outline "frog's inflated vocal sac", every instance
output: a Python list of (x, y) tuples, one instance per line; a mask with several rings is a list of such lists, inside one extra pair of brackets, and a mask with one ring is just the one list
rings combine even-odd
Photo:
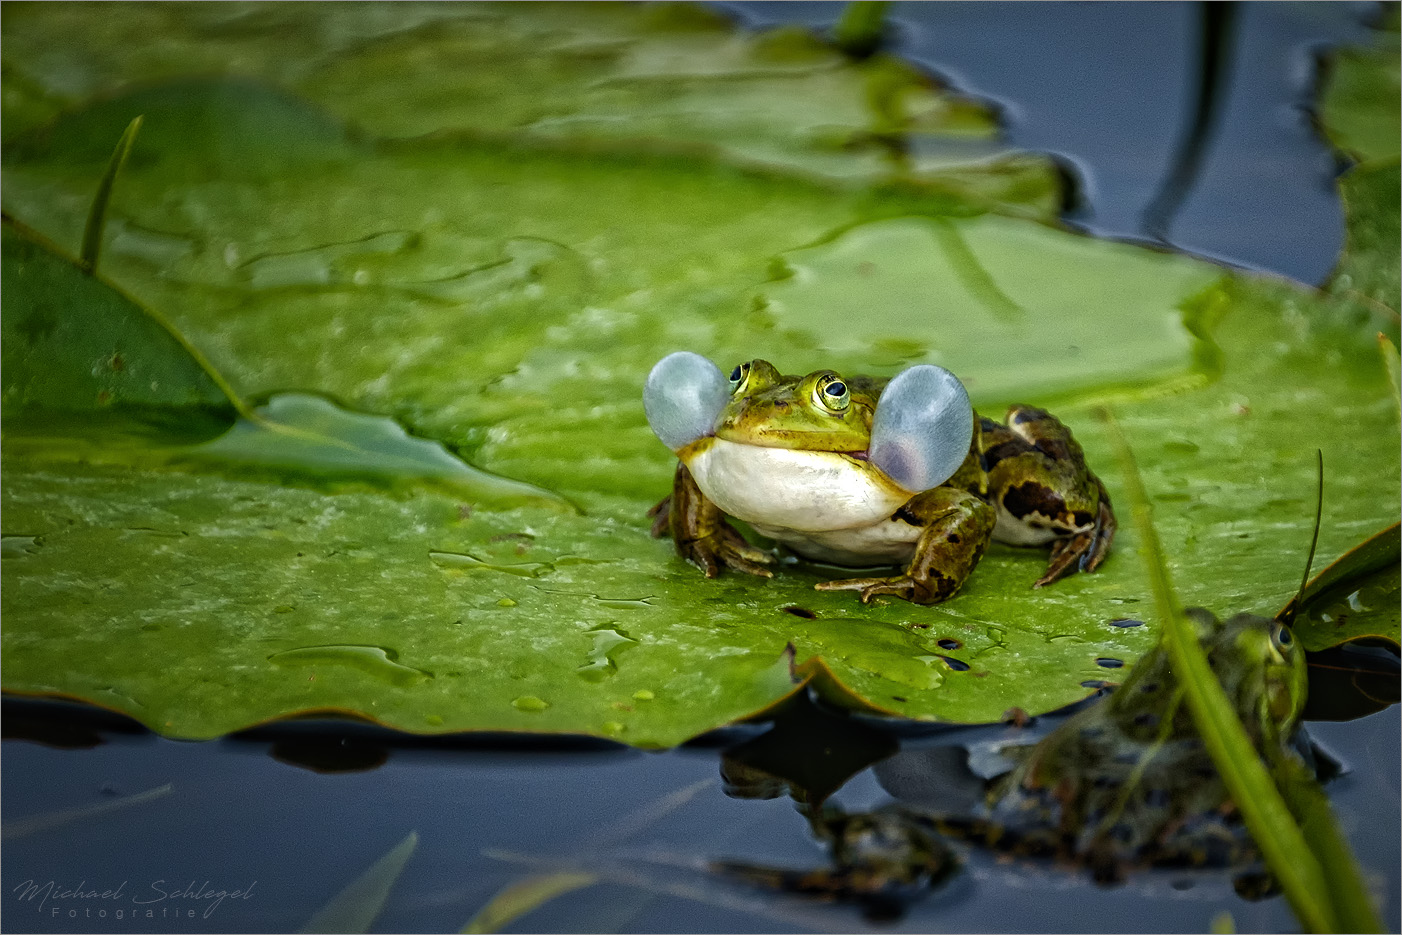
[(929, 605), (955, 594), (979, 561), (991, 537), (1014, 545), (1051, 546), (1050, 566), (1033, 587), (1046, 585), (1078, 570), (1094, 571), (1106, 556), (1117, 524), (1104, 485), (1086, 466), (1080, 446), (1063, 424), (1045, 411), (1022, 405), (1009, 409), (1006, 425), (976, 416), (961, 382), (946, 370), (932, 365), (915, 366), (890, 379), (840, 375), (827, 369), (803, 377), (782, 375), (767, 361), (757, 359), (735, 367), (728, 380), (712, 362), (691, 352), (677, 352), (659, 361), (648, 377), (643, 400), (652, 431), (680, 457), (672, 494), (651, 510), (655, 537), (671, 532), (679, 553), (713, 577), (724, 567), (770, 578), (773, 555), (749, 545), (724, 517), (734, 517), (806, 558), (848, 566), (905, 565), (904, 575), (823, 581), (819, 590), (858, 590), (864, 603), (886, 593)]

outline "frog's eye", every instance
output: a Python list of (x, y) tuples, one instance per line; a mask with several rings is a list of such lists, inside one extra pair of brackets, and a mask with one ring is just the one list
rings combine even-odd
[(904, 489), (915, 492), (932, 489), (950, 478), (969, 455), (974, 425), (972, 407), (962, 383), (948, 371), (935, 365), (918, 365), (904, 371), (891, 380), (880, 397), (873, 419), (868, 459)]
[(844, 411), (848, 408), (850, 401), (850, 394), (846, 383), (836, 376), (829, 376), (821, 379), (815, 387), (813, 396), (815, 403), (833, 413), (839, 413)]
[(748, 384), (749, 377), (751, 370), (751, 364), (747, 362), (738, 365), (733, 369), (729, 378), (731, 395), (738, 395), (742, 393)]
[(1288, 652), (1293, 645), (1293, 634), (1289, 627), (1283, 624), (1277, 624), (1272, 631), (1272, 641), (1276, 648), (1282, 652)]
[(657, 363), (648, 376), (644, 390), (644, 407), (649, 424), (657, 437), (674, 452), (694, 441), (711, 433), (730, 396), (730, 390), (724, 375), (711, 361), (697, 354), (683, 351), (670, 354)]

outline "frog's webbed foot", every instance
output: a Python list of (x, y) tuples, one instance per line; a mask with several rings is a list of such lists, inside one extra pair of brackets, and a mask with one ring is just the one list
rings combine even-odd
[(996, 521), (995, 509), (977, 496), (953, 487), (939, 487), (915, 496), (898, 511), (894, 519), (923, 527), (910, 565), (904, 574), (887, 577), (855, 578), (820, 582), (814, 586), (819, 590), (857, 590), (864, 604), (881, 595), (893, 595), (918, 604), (935, 604), (950, 598), (962, 585), (979, 561), (990, 538)]
[(1091, 528), (1068, 538), (1054, 540), (1047, 570), (1032, 586), (1040, 588), (1078, 571), (1095, 572), (1107, 556), (1117, 525), (1108, 494), (1097, 478), (1096, 482), (1099, 489), (1099, 502), (1095, 522)]
[(765, 566), (774, 562), (774, 556), (749, 544), (736, 530), (722, 519), (711, 534), (695, 539), (676, 538), (677, 551), (680, 555), (703, 570), (707, 578), (715, 577), (725, 568), (767, 578), (773, 577), (773, 572)]
[(708, 578), (717, 577), (723, 567), (766, 578), (774, 575), (766, 566), (775, 560), (771, 554), (749, 544), (725, 519), (718, 507), (704, 496), (684, 464), (679, 463), (674, 479), (674, 491), (647, 512), (652, 521), (651, 532), (654, 537), (663, 537), (670, 531), (678, 554), (701, 569)]

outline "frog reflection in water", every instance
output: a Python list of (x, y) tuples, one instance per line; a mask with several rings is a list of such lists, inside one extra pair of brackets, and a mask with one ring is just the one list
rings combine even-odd
[[(1129, 870), (1150, 867), (1250, 867), (1260, 857), (1193, 723), (1163, 644), (1142, 657), (1122, 687), (1073, 716), (1037, 744), (1001, 750), (1016, 766), (990, 782), (984, 802), (969, 815), (893, 803), (869, 814), (815, 816), (815, 831), (830, 843), (835, 867), (798, 874), (732, 864), (723, 868), (756, 881), (797, 891), (852, 898), (903, 887), (924, 875), (947, 838), (963, 839), (1002, 853), (1050, 858), (1088, 868), (1099, 883), (1119, 882)], [(1245, 613), (1221, 622), (1204, 609), (1187, 611), (1210, 663), (1257, 750), (1271, 763), (1299, 755), (1296, 734), (1306, 695), (1306, 662), (1287, 625)], [(1266, 895), (1271, 880), (1262, 873), (1244, 872), (1236, 881), (1244, 896)], [(894, 857), (891, 842), (909, 842), (909, 861)]]
[(1078, 570), (1093, 571), (1103, 562), (1115, 530), (1115, 518), (1104, 486), (1085, 464), (1081, 448), (1064, 425), (1045, 411), (1026, 406), (1012, 407), (1006, 425), (976, 417), (963, 386), (950, 372), (931, 365), (914, 366), (889, 380), (818, 371), (803, 377), (785, 376), (764, 359), (738, 365), (727, 380), (710, 360), (680, 351), (657, 363), (648, 378), (643, 401), (653, 430), (679, 457), (672, 493), (651, 510), (653, 536), (672, 535), (679, 553), (713, 577), (724, 567), (769, 578), (773, 554), (748, 544), (725, 519), (732, 516), (805, 558), (847, 566), (905, 565), (903, 575), (825, 581), (819, 590), (859, 590), (863, 603), (886, 594), (929, 605), (949, 599), (973, 571), (991, 538), (1015, 545), (1052, 546), (1049, 567), (1033, 587), (1044, 586)]

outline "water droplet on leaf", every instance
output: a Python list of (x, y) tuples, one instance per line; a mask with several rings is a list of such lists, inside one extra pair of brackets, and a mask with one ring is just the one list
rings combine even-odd
[(366, 645), (340, 645), (332, 644), (296, 648), (272, 654), (267, 659), (276, 665), (305, 667), (329, 665), (354, 669), (398, 687), (406, 687), (421, 683), (433, 678), (432, 673), (399, 663), (396, 650), (383, 647)]
[(598, 681), (611, 676), (617, 671), (616, 656), (638, 643), (618, 630), (608, 628), (587, 631), (593, 638), (593, 647), (588, 657), (589, 661), (576, 670), (579, 675), (589, 681)]

